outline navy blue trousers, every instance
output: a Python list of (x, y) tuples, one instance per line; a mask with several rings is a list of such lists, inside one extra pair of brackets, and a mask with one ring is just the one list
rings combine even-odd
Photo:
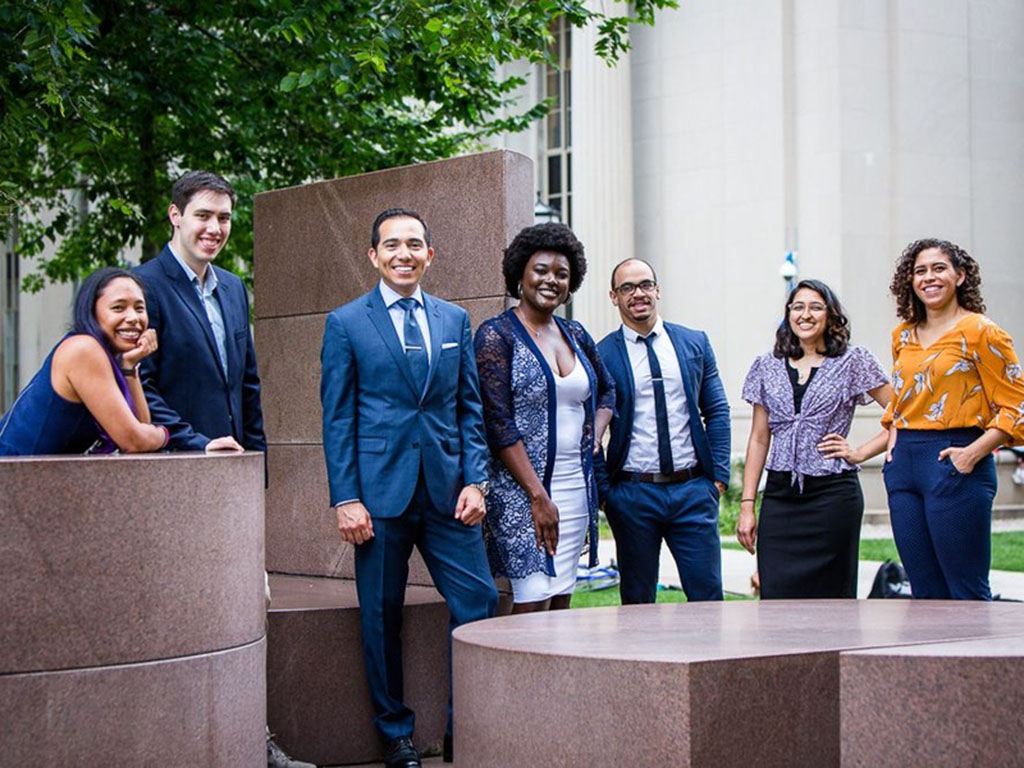
[(431, 503), (422, 472), (410, 506), (397, 518), (373, 518), (374, 538), (355, 548), (355, 568), (360, 609), (365, 669), (375, 712), (375, 724), (384, 740), (413, 735), (415, 714), (404, 702), (401, 644), (402, 615), (408, 572), (408, 561), (414, 545), (420, 550), (436, 587), (446, 600), (450, 616), (448, 641), (449, 663), (448, 733), (452, 733), (451, 664), (451, 631), (463, 624), (493, 616), (497, 606), (497, 593), (488, 565), (480, 526), (469, 527), (454, 518), (454, 510), (440, 511)]
[(662, 539), (666, 542), (676, 562), (684, 592), (690, 601), (722, 600), (721, 553), (718, 528), (719, 494), (712, 480), (704, 475), (683, 483), (652, 484), (628, 480), (612, 482), (607, 495), (605, 512), (616, 542), (616, 550), (621, 579), (620, 591), (623, 604), (655, 603)]
[(990, 454), (976, 464), (971, 474), (961, 474), (947, 457), (940, 461), (938, 455), (944, 448), (967, 446), (982, 433), (975, 429), (955, 429), (934, 431), (900, 429), (892, 461), (883, 467), (895, 542), (911, 583), (914, 598), (943, 599), (990, 600), (989, 573), (991, 554), (991, 511), (997, 485), (994, 457)]

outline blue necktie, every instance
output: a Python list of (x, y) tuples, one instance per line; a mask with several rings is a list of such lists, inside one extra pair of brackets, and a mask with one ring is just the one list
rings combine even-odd
[(426, 380), (429, 366), (428, 357), (422, 333), (414, 313), (418, 303), (414, 298), (402, 298), (397, 303), (404, 311), (404, 338), (405, 352), (411, 368), (414, 380), (420, 393), (422, 393)]
[(653, 333), (645, 337), (638, 337), (638, 341), (642, 341), (647, 346), (648, 360), (650, 367), (655, 401), (659, 458), (660, 470), (662, 474), (671, 474), (674, 470), (669, 429), (666, 398), (661, 366), (653, 346), (655, 336)]

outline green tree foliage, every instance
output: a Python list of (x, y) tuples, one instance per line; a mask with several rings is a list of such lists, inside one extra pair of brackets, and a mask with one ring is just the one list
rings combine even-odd
[[(58, 243), (56, 254), (25, 280), (28, 288), (70, 279), (101, 264), (116, 262), (127, 246), (141, 245), (144, 259), (153, 257), (168, 237), (166, 210), (170, 185), (181, 170), (203, 167), (223, 173), (241, 192), (227, 265), (245, 277), (251, 257), (251, 198), (256, 191), (452, 156), (490, 134), (521, 130), (546, 112), (547, 104), (511, 105), (510, 94), (523, 80), (497, 77), (500, 65), (516, 60), (546, 61), (552, 21), (562, 16), (573, 26), (596, 24), (600, 34), (595, 51), (612, 65), (627, 48), (630, 23), (653, 23), (656, 9), (676, 6), (675, 0), (639, 0), (601, 5), (618, 13), (596, 12), (586, 0), (456, 0), (242, 0), (238, 2), (99, 0), (24, 0), (0, 6), (0, 49), (5, 50), (0, 95), (0, 204), (17, 213), (17, 248), (23, 256), (38, 256), (49, 241)], [(0, 229), (16, 218), (0, 218)]]

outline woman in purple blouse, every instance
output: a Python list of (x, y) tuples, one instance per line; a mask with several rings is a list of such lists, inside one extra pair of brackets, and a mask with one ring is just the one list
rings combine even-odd
[[(864, 347), (849, 347), (850, 329), (838, 298), (828, 286), (817, 280), (803, 280), (789, 294), (772, 353), (756, 358), (747, 376), (741, 397), (753, 405), (753, 421), (747, 448), (737, 539), (748, 551), (757, 554), (762, 599), (823, 598), (855, 598), (860, 528), (864, 506), (856, 465), (884, 451), (888, 435), (884, 430), (856, 450), (846, 440), (856, 405), (876, 401), (885, 409), (893, 392), (878, 360)], [(767, 458), (768, 476), (758, 522), (753, 502)]]

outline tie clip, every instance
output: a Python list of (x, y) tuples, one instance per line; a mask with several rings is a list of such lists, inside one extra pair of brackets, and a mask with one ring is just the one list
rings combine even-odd
[(422, 346), (416, 345), (405, 345), (404, 349), (407, 351), (412, 350), (422, 350), (423, 348)]

